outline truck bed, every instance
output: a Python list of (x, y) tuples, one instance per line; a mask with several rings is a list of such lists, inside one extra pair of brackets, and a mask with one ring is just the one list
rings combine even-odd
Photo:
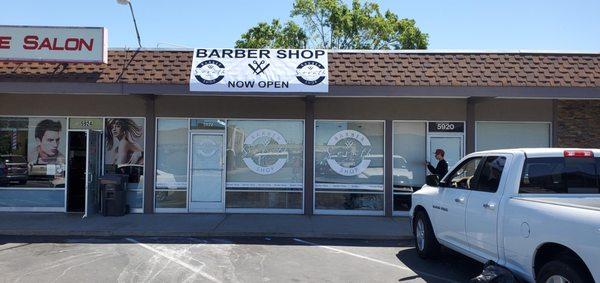
[(577, 197), (527, 197), (521, 196), (519, 197), (513, 197), (513, 199), (527, 201), (542, 203), (564, 206), (585, 209), (600, 211), (600, 196), (588, 197), (589, 196), (581, 197), (583, 196)]

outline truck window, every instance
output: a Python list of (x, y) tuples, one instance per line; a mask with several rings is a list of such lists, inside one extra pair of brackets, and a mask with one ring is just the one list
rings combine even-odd
[(444, 186), (449, 187), (465, 189), (470, 189), (473, 181), (474, 181), (473, 176), (474, 177), (482, 157), (474, 157), (464, 161), (453, 170), (444, 180)]
[(554, 157), (550, 158), (528, 158), (525, 162), (521, 178), (520, 193), (541, 194), (600, 194), (600, 165), (600, 158), (562, 157)]
[(498, 189), (500, 182), (501, 177), (506, 160), (506, 157), (498, 156), (488, 156), (485, 160), (478, 175), (476, 183), (472, 189), (480, 191), (495, 193)]

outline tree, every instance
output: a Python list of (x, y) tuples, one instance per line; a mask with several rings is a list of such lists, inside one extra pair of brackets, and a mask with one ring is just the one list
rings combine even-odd
[(354, 0), (350, 6), (346, 5), (342, 0), (295, 0), (291, 13), (292, 18), (301, 20), (302, 26), (289, 20), (283, 28), (278, 20), (274, 19), (270, 25), (263, 22), (249, 29), (236, 43), (236, 47), (241, 48), (305, 48), (344, 49), (426, 49), (428, 45), (428, 34), (421, 32), (413, 19), (400, 18), (391, 11), (381, 12), (378, 4), (370, 2), (362, 3), (358, 0)]
[(307, 37), (302, 28), (293, 22), (289, 21), (282, 27), (278, 19), (274, 19), (270, 24), (262, 22), (248, 30), (247, 32), (242, 35), (240, 40), (236, 41), (235, 46), (238, 48), (291, 48), (306, 48), (307, 42)]

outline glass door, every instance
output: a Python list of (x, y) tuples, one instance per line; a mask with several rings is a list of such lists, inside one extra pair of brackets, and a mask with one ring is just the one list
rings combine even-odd
[(84, 218), (99, 211), (100, 195), (98, 180), (101, 170), (101, 148), (102, 142), (101, 133), (97, 131), (86, 130), (87, 142), (86, 154), (85, 193), (85, 207)]
[(438, 161), (435, 158), (434, 153), (436, 149), (442, 149), (446, 152), (444, 157), (448, 164), (449, 170), (456, 165), (459, 160), (464, 156), (464, 152), (463, 135), (445, 134), (436, 134), (434, 135), (430, 134), (428, 138), (428, 153), (427, 160), (435, 167)]
[(224, 135), (221, 133), (190, 133), (190, 177), (189, 212), (223, 212), (225, 207), (224, 204)]

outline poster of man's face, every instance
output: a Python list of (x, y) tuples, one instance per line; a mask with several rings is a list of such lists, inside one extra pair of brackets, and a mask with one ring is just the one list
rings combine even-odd
[(65, 130), (66, 118), (29, 118), (28, 149), (28, 162), (31, 164), (64, 164), (65, 162), (64, 154), (66, 147), (65, 135), (66, 129)]

